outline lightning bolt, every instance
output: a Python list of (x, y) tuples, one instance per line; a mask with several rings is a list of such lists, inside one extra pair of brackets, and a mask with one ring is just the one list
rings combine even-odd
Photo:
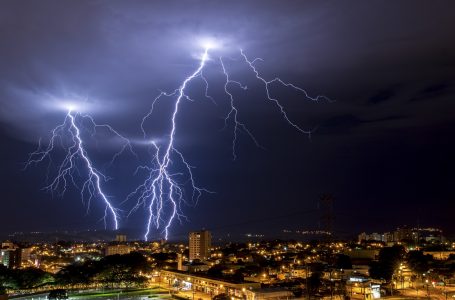
[(240, 122), (238, 116), (238, 110), (235, 104), (235, 100), (233, 94), (228, 90), (229, 85), (236, 85), (245, 91), (248, 88), (238, 81), (230, 79), (229, 73), (227, 72), (222, 56), (219, 59), (222, 70), (225, 77), (224, 91), (228, 96), (230, 100), (230, 110), (226, 116), (224, 122), (225, 120), (225, 129), (228, 125), (228, 120), (232, 119), (234, 124), (232, 146), (232, 156), (234, 161), (237, 158), (235, 148), (236, 150), (237, 134), (241, 129), (249, 136), (258, 147), (262, 148), (255, 138), (251, 132), (244, 123)]
[(293, 127), (302, 133), (311, 134), (311, 131), (305, 130), (292, 121), (291, 121), (286, 112), (283, 105), (279, 102), (280, 101), (272, 96), (271, 97), (270, 86), (275, 83), (280, 84), (285, 87), (290, 87), (302, 93), (307, 99), (318, 102), (318, 101), (323, 100), (330, 102), (332, 101), (328, 97), (321, 95), (315, 97), (311, 97), (306, 90), (291, 83), (287, 83), (277, 77), (271, 80), (267, 80), (262, 77), (254, 65), (256, 61), (263, 61), (263, 58), (255, 58), (254, 60), (250, 61), (245, 54), (241, 48), (240, 53), (243, 58), (250, 68), (254, 73), (257, 79), (263, 82), (264, 84), (267, 97), (268, 100), (274, 102), (279, 109), (284, 119)]
[[(332, 100), (322, 94), (315, 97), (310, 96), (308, 92), (304, 89), (291, 83), (287, 83), (278, 77), (276, 77), (271, 80), (267, 80), (262, 77), (254, 64), (259, 61), (263, 62), (263, 58), (255, 58), (251, 60), (248, 58), (242, 49), (240, 49), (240, 55), (249, 68), (254, 74), (256, 78), (264, 84), (267, 100), (273, 102), (280, 112), (286, 122), (300, 132), (311, 136), (312, 131), (303, 129), (288, 117), (288, 115), (284, 107), (277, 98), (273, 97), (270, 90), (273, 84), (279, 84), (285, 87), (291, 88), (299, 92), (303, 93), (306, 99), (317, 102), (321, 100), (332, 102)], [(230, 110), (225, 118), (225, 129), (230, 119), (234, 125), (233, 131), (232, 152), (233, 161), (237, 158), (235, 149), (238, 135), (237, 134), (243, 130), (259, 148), (263, 148), (246, 125), (239, 120), (238, 113), (238, 109), (235, 104), (235, 100), (232, 94), (229, 90), (229, 86), (237, 86), (244, 90), (247, 90), (247, 86), (242, 84), (240, 81), (232, 80), (228, 72), (222, 57), (219, 57), (219, 61), (225, 78), (224, 91), (228, 95), (230, 102)]]
[[(185, 159), (183, 155), (174, 145), (175, 137), (177, 130), (177, 119), (182, 98), (194, 102), (185, 92), (188, 85), (196, 78), (201, 78), (205, 86), (205, 96), (215, 102), (208, 94), (209, 83), (203, 74), (203, 70), (209, 58), (210, 46), (206, 46), (195, 71), (187, 77), (177, 89), (170, 93), (162, 92), (153, 100), (151, 110), (142, 118), (141, 129), (146, 139), (145, 121), (152, 116), (156, 102), (163, 97), (175, 97), (174, 109), (170, 120), (171, 128), (168, 141), (165, 145), (160, 145), (154, 141), (149, 142), (155, 152), (150, 166), (139, 166), (136, 171), (145, 170), (148, 174), (144, 182), (140, 185), (127, 197), (125, 201), (134, 198), (138, 200), (129, 215), (143, 206), (147, 208), (148, 215), (144, 240), (148, 239), (152, 226), (158, 230), (162, 228), (165, 239), (169, 237), (169, 229), (175, 219), (185, 218), (181, 209), (181, 203), (189, 203), (184, 196), (184, 185), (178, 181), (176, 177), (186, 175), (191, 189), (191, 200), (197, 201), (204, 192), (212, 193), (196, 185), (192, 171), (192, 167)], [(284, 107), (277, 98), (272, 97), (271, 89), (273, 84), (280, 84), (300, 92), (308, 99), (313, 101), (326, 100), (331, 100), (324, 96), (311, 97), (305, 90), (291, 83), (286, 82), (277, 77), (271, 80), (264, 79), (255, 66), (255, 62), (264, 61), (260, 58), (249, 60), (241, 48), (240, 55), (257, 79), (264, 83), (267, 100), (272, 101), (279, 110), (285, 121), (300, 132), (310, 135), (311, 131), (303, 129), (290, 119)], [(239, 132), (244, 131), (257, 146), (261, 147), (252, 133), (243, 122), (239, 119), (237, 106), (233, 95), (228, 88), (236, 86), (244, 90), (248, 89), (242, 82), (231, 79), (223, 57), (219, 57), (220, 66), (225, 78), (224, 85), (224, 92), (229, 97), (230, 109), (225, 118), (225, 128), (231, 121), (234, 125), (233, 132), (232, 153), (233, 159), (236, 160), (236, 145)], [(171, 167), (178, 164), (182, 167), (181, 172), (172, 173)]]
[[(119, 222), (119, 216), (118, 211), (109, 200), (107, 195), (103, 191), (102, 186), (102, 181), (106, 182), (109, 178), (101, 172), (95, 168), (86, 151), (84, 143), (81, 135), (81, 129), (83, 121), (87, 121), (92, 126), (91, 135), (95, 134), (98, 128), (104, 128), (122, 140), (122, 147), (113, 157), (110, 163), (111, 165), (124, 151), (129, 151), (135, 155), (130, 142), (110, 126), (106, 124), (96, 124), (92, 117), (88, 115), (83, 115), (76, 113), (69, 109), (63, 122), (51, 131), (51, 137), (47, 146), (42, 147), (40, 142), (36, 151), (31, 153), (25, 167), (48, 160), (48, 179), (50, 167), (53, 163), (51, 155), (57, 151), (58, 146), (64, 149), (65, 153), (63, 160), (57, 167), (57, 174), (44, 189), (53, 193), (58, 192), (59, 196), (63, 196), (65, 193), (69, 184), (71, 184), (80, 190), (81, 199), (86, 204), (88, 213), (92, 199), (97, 198), (101, 200), (105, 205), (105, 213), (103, 219), (106, 228), (107, 226), (107, 220), (109, 213), (112, 219), (114, 228), (118, 230)], [(86, 176), (81, 185), (77, 183), (76, 176)]]
[(142, 119), (141, 128), (145, 137), (144, 122), (150, 117), (153, 112), (155, 103), (163, 96), (168, 97), (177, 96), (171, 118), (171, 129), (168, 144), (161, 147), (154, 141), (151, 142), (156, 153), (152, 162), (154, 166), (150, 167), (142, 166), (138, 168), (148, 170), (149, 175), (142, 185), (141, 185), (127, 197), (127, 200), (133, 197), (137, 197), (137, 203), (131, 212), (136, 210), (142, 205), (147, 205), (149, 213), (144, 238), (147, 241), (153, 224), (159, 230), (162, 226), (165, 239), (168, 239), (169, 232), (169, 228), (175, 218), (180, 219), (184, 216), (181, 211), (181, 206), (182, 202), (187, 203), (184, 197), (183, 185), (176, 181), (175, 177), (184, 174), (180, 173), (173, 174), (170, 168), (176, 158), (183, 167), (187, 174), (192, 191), (191, 200), (197, 202), (203, 192), (210, 192), (208, 190), (198, 187), (195, 182), (192, 171), (192, 167), (185, 159), (183, 155), (174, 145), (176, 129), (177, 129), (176, 122), (180, 104), (182, 99), (193, 100), (184, 92), (190, 81), (198, 77), (202, 78), (206, 85), (206, 96), (209, 97), (207, 94), (208, 84), (202, 73), (202, 70), (208, 58), (208, 47), (201, 58), (198, 68), (189, 76), (185, 79), (178, 89), (171, 93), (162, 92), (154, 99), (151, 111)]

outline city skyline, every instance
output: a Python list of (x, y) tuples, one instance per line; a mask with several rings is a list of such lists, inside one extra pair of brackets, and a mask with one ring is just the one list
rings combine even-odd
[[(213, 300), (244, 299), (248, 300), (285, 298), (292, 299), (333, 298), (366, 299), (396, 299), (396, 295), (403, 299), (427, 299), (444, 300), (455, 296), (455, 242), (436, 235), (442, 231), (434, 228), (398, 228), (385, 239), (379, 234), (359, 234), (359, 241), (327, 240), (312, 241), (286, 240), (266, 240), (242, 242), (228, 242), (211, 244), (211, 231), (189, 232), (186, 240), (177, 243), (166, 241), (136, 241), (121, 233), (108, 241), (56, 241), (39, 243), (2, 241), (0, 245), (0, 295), (4, 298), (19, 293), (24, 300), (41, 297), (50, 298), (55, 294), (61, 299), (77, 296), (85, 296), (91, 299), (107, 298), (117, 294), (118, 299), (147, 296), (161, 299), (178, 298)], [(20, 280), (25, 277), (29, 280)]]
[[(135, 214), (128, 215), (137, 203), (126, 198), (148, 177), (138, 166), (149, 166), (157, 142), (167, 146), (171, 130), (169, 114), (175, 99), (160, 99), (157, 114), (146, 120), (147, 131), (144, 138), (141, 122), (161, 91), (172, 92), (205, 62), (200, 56), (208, 50), (197, 41), (208, 37), (221, 45), (210, 50), (203, 75), (188, 86), (190, 97), (179, 112), (175, 144), (198, 187), (204, 190), (196, 205), (180, 206), (187, 217), (173, 223), (168, 216), (155, 219), (156, 227), (149, 237), (156, 240), (163, 235), (162, 228), (170, 224), (169, 239), (203, 228), (213, 231), (253, 233), (305, 230), (330, 230), (340, 235), (387, 231), (403, 225), (441, 228), (447, 234), (454, 234), (453, 212), (455, 208), (453, 198), (455, 134), (454, 75), (455, 43), (452, 37), (455, 21), (450, 13), (453, 3), (443, 2), (429, 6), (425, 2), (369, 3), (355, 2), (349, 9), (341, 3), (290, 2), (285, 5), (272, 1), (229, 4), (196, 2), (184, 12), (179, 9), (179, 1), (167, 4), (143, 2), (131, 6), (121, 2), (101, 3), (86, 1), (63, 4), (56, 1), (23, 4), (15, 1), (3, 1), (1, 6), (0, 87), (0, 132), (1, 138), (0, 199), (3, 212), (0, 233), (104, 229), (105, 202), (110, 200), (118, 211), (119, 228), (132, 230), (144, 236), (147, 220), (151, 220), (146, 204), (140, 202)], [(88, 113), (97, 124), (108, 124), (120, 134), (115, 136), (100, 131), (95, 136), (83, 120), (72, 124), (80, 126), (93, 174), (102, 174), (111, 180), (101, 183), (106, 200), (92, 199), (84, 203), (79, 190), (70, 187), (63, 196), (45, 193), (47, 164), (23, 169), (29, 154), (35, 150), (39, 139), (46, 145), (51, 130), (72, 114), (67, 102), (84, 103)], [(267, 97), (263, 84), (248, 65), (247, 57), (256, 60), (255, 66), (267, 81), (277, 77), (306, 90), (310, 98), (295, 89), (275, 84), (269, 88), (286, 112), (286, 117)], [(239, 108), (239, 116), (248, 129), (238, 133), (233, 158), (232, 145), (236, 132), (232, 122), (223, 130), (230, 101), (224, 84), (229, 80), (242, 83), (229, 88)], [(127, 151), (110, 163), (123, 144), (119, 142), (118, 136), (129, 138), (134, 154)], [(321, 198), (325, 193), (334, 196), (330, 206), (322, 209)], [(111, 226), (116, 210), (112, 209), (107, 224)], [(171, 169), (162, 174), (185, 172), (180, 169)], [(164, 158), (157, 160), (160, 167), (168, 164)], [(311, 135), (300, 133), (298, 129), (312, 130)], [(312, 101), (318, 94), (328, 97)]]

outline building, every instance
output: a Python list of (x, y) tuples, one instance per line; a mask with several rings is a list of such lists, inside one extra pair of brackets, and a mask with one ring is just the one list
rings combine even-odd
[(363, 242), (363, 241), (367, 241), (369, 237), (366, 233), (367, 232), (363, 232), (359, 234), (358, 237), (358, 242), (359, 244)]
[(161, 283), (170, 288), (180, 291), (192, 291), (204, 293), (211, 297), (222, 294), (228, 295), (231, 299), (236, 298), (249, 300), (253, 300), (252, 295), (246, 292), (262, 287), (260, 283), (244, 281), (242, 282), (235, 282), (227, 280), (217, 279), (206, 277), (202, 275), (192, 275), (185, 272), (162, 270), (161, 269), (159, 279)]
[(455, 255), (455, 251), (423, 251), (423, 254), (426, 255), (430, 255), (436, 260), (446, 260), (448, 259), (450, 255)]
[(443, 242), (446, 240), (442, 234), (442, 230), (435, 228), (411, 228), (407, 226), (397, 228), (395, 231), (390, 232), (386, 232), (382, 234), (374, 233), (368, 234), (364, 232), (358, 235), (358, 242), (361, 243), (365, 241), (381, 241), (387, 243), (387, 244), (403, 242), (409, 242), (417, 244), (422, 241), (429, 242)]
[(105, 251), (105, 256), (114, 255), (118, 254), (121, 255), (128, 254), (131, 252), (131, 248), (127, 245), (122, 244), (118, 244), (116, 245), (110, 245), (106, 246)]
[(388, 244), (392, 243), (394, 242), (394, 238), (393, 233), (389, 232), (386, 232), (382, 235), (383, 237), (382, 241)]
[(294, 278), (307, 278), (309, 275), (309, 269), (305, 266), (297, 266), (291, 269), (291, 277)]
[(202, 262), (198, 261), (194, 261), (190, 263), (187, 262), (182, 264), (182, 269), (181, 271), (189, 272), (191, 273), (204, 272), (208, 271), (210, 268), (210, 266)]
[(33, 249), (31, 248), (21, 248), (20, 251), (20, 255), (21, 263), (27, 263), (31, 261), (32, 259), (32, 253)]
[(403, 227), (395, 229), (397, 230), (394, 233), (394, 241), (398, 242), (403, 241), (417, 241), (418, 237), (417, 236), (417, 231), (412, 229), (407, 226), (403, 226)]
[(209, 231), (203, 230), (204, 231), (189, 232), (189, 257), (190, 261), (197, 259), (202, 260), (207, 260), (210, 256), (211, 239), (211, 235)]
[(364, 232), (358, 235), (358, 242), (361, 243), (365, 241), (384, 241), (384, 236), (383, 234), (375, 233), (367, 234)]
[(346, 288), (351, 298), (358, 297), (360, 296), (361, 299), (377, 299), (381, 298), (380, 285), (374, 283), (368, 278), (361, 276), (350, 276), (346, 283)]
[(254, 289), (249, 289), (245, 290), (245, 298), (251, 300), (279, 300), (283, 299), (283, 300), (295, 298), (292, 291), (288, 289), (282, 288), (252, 288)]
[(27, 261), (31, 260), (31, 256), (33, 249), (31, 248), (22, 248), (20, 249), (21, 253), (21, 260), (23, 261)]
[(3, 243), (2, 241), (1, 248), (4, 249), (15, 249), (17, 248), (15, 244), (10, 241), (4, 241)]
[(21, 255), (20, 249), (14, 249), (16, 250), (8, 249), (4, 249), (0, 250), (0, 264), (2, 264), (8, 268), (19, 268), (21, 264)]
[(178, 253), (177, 256), (177, 270), (180, 271), (184, 271), (183, 266), (183, 255), (180, 253)]
[(126, 242), (127, 240), (127, 239), (126, 235), (120, 234), (118, 235), (116, 235), (116, 242)]
[(378, 256), (380, 251), (379, 249), (348, 249), (350, 250), (346, 250), (342, 253), (348, 256), (352, 259), (363, 259), (372, 260), (377, 259)]

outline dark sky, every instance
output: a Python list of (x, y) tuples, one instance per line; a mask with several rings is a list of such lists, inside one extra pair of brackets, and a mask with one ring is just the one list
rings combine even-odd
[[(238, 230), (246, 232), (288, 229), (320, 229), (318, 212), (302, 213), (316, 208), (321, 193), (333, 193), (336, 232), (385, 231), (403, 224), (442, 227), (445, 231), (454, 232), (455, 132), (455, 3), (450, 1), (166, 1), (0, 1), (0, 197), (1, 205), (0, 232), (101, 228), (104, 207), (94, 199), (88, 215), (77, 191), (71, 187), (63, 197), (53, 197), (41, 189), (46, 185), (46, 163), (22, 170), (29, 153), (35, 149), (39, 138), (48, 139), (50, 130), (64, 120), (65, 112), (58, 108), (65, 101), (87, 101), (91, 103), (89, 112), (98, 123), (108, 123), (133, 141), (140, 158), (125, 154), (111, 168), (103, 169), (117, 146), (88, 140), (88, 151), (95, 165), (113, 179), (103, 186), (115, 205), (124, 211), (121, 223), (123, 228), (135, 228), (142, 234), (146, 216), (143, 211), (124, 217), (134, 202), (120, 203), (144, 178), (144, 173), (133, 176), (134, 168), (150, 160), (140, 129), (140, 122), (160, 90), (173, 91), (196, 67), (202, 50), (197, 41), (206, 37), (220, 41), (223, 47), (214, 50), (204, 71), (210, 86), (208, 91), (218, 105), (203, 97), (205, 86), (197, 79), (188, 87), (194, 102), (184, 101), (178, 119), (177, 146), (194, 168), (194, 175), (199, 185), (216, 193), (202, 196), (197, 206), (183, 208), (189, 220), (172, 227), (171, 236), (202, 227), (223, 231)], [(266, 101), (264, 87), (242, 63), (239, 48), (252, 58), (260, 57), (265, 60), (256, 64), (265, 79), (277, 77), (305, 88), (312, 95), (324, 94), (335, 101), (310, 102), (300, 93), (274, 85), (271, 90), (284, 106), (292, 120), (305, 129), (316, 129), (310, 138), (288, 125), (271, 102)], [(239, 135), (236, 161), (231, 156), (232, 125), (222, 131), (228, 108), (228, 98), (223, 92), (223, 75), (217, 60), (219, 56), (225, 57), (233, 78), (247, 84), (247, 92), (231, 86), (239, 108), (239, 116), (265, 149), (257, 148), (245, 134)], [(154, 114), (147, 124), (147, 132), (156, 139), (166, 139), (170, 123), (166, 105), (172, 105), (172, 99), (164, 99), (161, 113)]]

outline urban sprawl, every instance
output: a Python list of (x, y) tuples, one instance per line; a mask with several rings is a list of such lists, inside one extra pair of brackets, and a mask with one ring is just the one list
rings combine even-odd
[(355, 241), (337, 240), (329, 234), (319, 241), (255, 241), (217, 245), (212, 242), (211, 232), (205, 230), (189, 233), (187, 243), (128, 241), (126, 235), (119, 234), (113, 242), (78, 242), (30, 243), (11, 241), (2, 241), (0, 253), (0, 299), (5, 299), (33, 295), (50, 299), (93, 299), (137, 299), (133, 297), (188, 299), (246, 300), (307, 299), (372, 299), (397, 297), (412, 299), (455, 299), (455, 241), (446, 238), (441, 230), (433, 228), (415, 228), (403, 227), (387, 233), (361, 233)]

